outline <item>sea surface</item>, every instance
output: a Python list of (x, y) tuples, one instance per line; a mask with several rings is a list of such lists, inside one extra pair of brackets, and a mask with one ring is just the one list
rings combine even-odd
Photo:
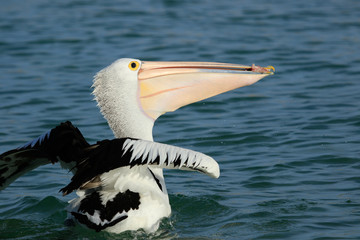
[(40, 135), (63, 121), (69, 120), (80, 129), (89, 142), (113, 138), (112, 133), (93, 100), (91, 85), (94, 74), (117, 59), (127, 57), (151, 60), (212, 61), (276, 67), (276, 73), (251, 86), (238, 89), (185, 107), (174, 112), (165, 114), (156, 123), (153, 136), (156, 141), (192, 149), (210, 155), (219, 162), (222, 177), (213, 179), (199, 173), (167, 170), (165, 176), (173, 212), (171, 218), (163, 220), (159, 231), (149, 235), (141, 231), (112, 234), (64, 225), (67, 202), (76, 195), (63, 197), (58, 191), (71, 179), (71, 174), (56, 165), (44, 166), (26, 174), (0, 193), (0, 239), (280, 239), (360, 239), (360, 0), (301, 1), (273, 0), (214, 1), (210, 0), (139, 0), (135, 1), (97, 0), (64, 0), (60, 1), (40, 0), (2, 0), (0, 11), (0, 153), (15, 148)]

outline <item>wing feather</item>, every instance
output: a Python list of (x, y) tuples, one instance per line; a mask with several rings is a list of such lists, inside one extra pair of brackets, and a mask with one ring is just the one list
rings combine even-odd
[(165, 144), (138, 139), (126, 138), (119, 138), (121, 139), (105, 140), (97, 143), (96, 146), (87, 152), (86, 157), (83, 161), (79, 161), (76, 167), (77, 170), (67, 186), (60, 190), (65, 196), (83, 185), (89, 182), (94, 178), (104, 173), (120, 167), (131, 166), (154, 166), (162, 168), (198, 171), (206, 174), (217, 179), (220, 175), (218, 163), (212, 158), (204, 154), (190, 150)]
[(78, 129), (73, 126), (70, 122), (65, 122), (43, 134), (39, 137), (13, 150), (8, 151), (0, 155), (0, 190), (5, 188), (19, 177), (28, 172), (40, 166), (61, 161), (63, 166), (70, 168), (76, 164), (77, 160), (82, 158), (84, 151), (89, 145), (84, 138)]
[(210, 157), (204, 154), (183, 148), (155, 142), (130, 138), (124, 138), (109, 140), (104, 140), (92, 145), (87, 142), (79, 130), (72, 125), (71, 122), (65, 122), (54, 128), (37, 138), (16, 149), (4, 153), (0, 155), (0, 190), (3, 189), (20, 176), (33, 169), (46, 164), (60, 162), (62, 166), (72, 171), (74, 175), (68, 185), (60, 190), (65, 195), (79, 188), (88, 188), (97, 187), (101, 185), (99, 176), (114, 169), (127, 166), (153, 166), (163, 168), (187, 170), (199, 171), (215, 178), (219, 177), (219, 167), (216, 161)]

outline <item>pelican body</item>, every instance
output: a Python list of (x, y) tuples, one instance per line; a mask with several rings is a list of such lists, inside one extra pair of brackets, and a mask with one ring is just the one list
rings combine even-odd
[(96, 231), (106, 231), (116, 233), (125, 231), (142, 229), (148, 232), (156, 231), (162, 218), (171, 216), (171, 209), (163, 174), (163, 168), (197, 171), (218, 179), (220, 174), (219, 167), (216, 161), (205, 154), (182, 148), (154, 142), (152, 134), (153, 125), (157, 118), (166, 112), (173, 111), (181, 107), (234, 89), (252, 84), (273, 73), (274, 67), (245, 66), (236, 64), (201, 62), (152, 62), (124, 58), (116, 61), (96, 74), (93, 84), (93, 93), (101, 112), (107, 121), (115, 136), (113, 140), (103, 140), (93, 144), (89, 144), (78, 129), (69, 122), (62, 123), (39, 137), (17, 148), (6, 152), (0, 155), (0, 189), (3, 189), (23, 174), (41, 165), (59, 162), (63, 168), (68, 169), (74, 174), (70, 183), (60, 190), (64, 196), (76, 190), (77, 197), (69, 202), (68, 217), (83, 225)]

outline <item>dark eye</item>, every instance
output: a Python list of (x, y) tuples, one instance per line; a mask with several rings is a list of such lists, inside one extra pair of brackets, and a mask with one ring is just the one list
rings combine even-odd
[(130, 70), (135, 71), (137, 70), (140, 64), (136, 61), (133, 61), (129, 63), (129, 66)]

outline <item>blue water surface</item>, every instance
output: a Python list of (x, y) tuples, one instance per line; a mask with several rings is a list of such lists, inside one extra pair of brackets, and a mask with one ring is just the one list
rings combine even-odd
[(165, 219), (156, 234), (148, 235), (141, 231), (118, 234), (99, 233), (79, 227), (64, 226), (66, 204), (74, 195), (64, 197), (58, 192), (72, 176), (57, 165), (44, 166), (22, 177), (0, 193), (0, 239), (294, 239), (360, 239), (360, 51), (360, 2), (355, 0), (327, 1), (244, 0), (240, 1), (139, 0), (135, 1), (95, 0), (31, 1), (14, 0), (1, 2), (0, 18), (0, 153), (15, 148), (48, 130), (62, 121), (71, 120), (83, 133), (90, 143), (113, 136), (91, 96), (92, 79), (95, 73), (118, 58), (131, 57), (146, 60), (212, 61), (276, 66), (276, 74), (248, 87), (241, 88), (188, 106), (163, 116), (157, 121), (154, 131), (154, 140), (200, 151), (217, 159), (221, 169), (221, 178), (213, 179), (194, 172), (169, 171), (165, 172), (173, 213), (170, 219)]

